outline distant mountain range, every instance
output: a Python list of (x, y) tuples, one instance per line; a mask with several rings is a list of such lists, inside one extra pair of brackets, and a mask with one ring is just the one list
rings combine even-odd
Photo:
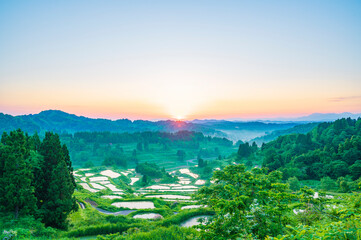
[(94, 119), (67, 113), (59, 110), (47, 110), (36, 114), (13, 116), (1, 113), (0, 114), (0, 131), (7, 131), (20, 128), (27, 132), (36, 132), (41, 133), (45, 131), (64, 132), (68, 132), (70, 133), (84, 131), (98, 131), (121, 132), (157, 131), (163, 131), (172, 132), (181, 130), (200, 131), (211, 134), (215, 132), (211, 129), (205, 128), (199, 125), (185, 122), (179, 122), (167, 120), (168, 121), (158, 121), (156, 122), (139, 120), (133, 121), (126, 119), (113, 120), (103, 119)]
[(361, 113), (357, 113), (355, 114), (347, 112), (343, 112), (345, 113), (314, 113), (310, 115), (294, 119), (294, 121), (302, 121), (315, 122), (334, 121), (341, 118), (349, 118), (356, 119), (361, 117)]
[[(269, 122), (323, 122), (334, 121), (338, 119), (345, 118), (349, 118), (356, 119), (360, 117), (361, 117), (361, 113), (354, 113), (345, 112), (341, 113), (314, 113), (307, 116), (305, 116), (294, 118), (279, 118), (263, 119), (259, 119), (256, 121)], [(232, 119), (227, 119), (230, 121), (246, 121), (239, 118), (234, 118)], [(198, 121), (205, 121), (203, 120), (195, 120)], [(215, 121), (213, 120), (208, 120), (211, 121)]]
[(244, 136), (250, 132), (257, 133), (254, 137), (261, 136), (268, 132), (290, 128), (299, 124), (295, 123), (268, 123), (253, 121), (255, 122), (237, 122), (221, 120), (211, 121), (193, 121), (189, 122), (168, 120), (155, 122), (151, 121), (140, 120), (132, 121), (128, 119), (111, 120), (105, 119), (94, 119), (67, 113), (59, 110), (47, 110), (36, 114), (13, 116), (6, 114), (0, 113), (0, 132), (9, 131), (20, 128), (24, 131), (31, 133), (37, 132), (41, 134), (47, 131), (52, 131), (60, 133), (65, 132), (71, 133), (83, 131), (98, 131), (121, 132), (161, 131), (174, 132), (184, 130), (201, 132), (207, 135), (222, 137), (229, 137), (233, 140), (246, 140)]
[[(297, 118), (292, 120), (286, 119), (275, 121), (238, 121), (216, 120), (171, 121), (173, 120), (152, 121), (140, 120), (132, 121), (128, 119), (111, 120), (105, 119), (94, 119), (67, 113), (59, 110), (47, 110), (36, 114), (13, 116), (6, 114), (0, 113), (0, 132), (9, 131), (20, 128), (24, 131), (30, 133), (37, 132), (42, 135), (45, 131), (53, 131), (59, 133), (65, 132), (70, 133), (85, 131), (130, 132), (157, 131), (174, 132), (184, 130), (201, 132), (206, 135), (229, 138), (234, 141), (242, 140), (243, 141), (249, 141), (253, 139), (257, 139), (257, 141), (266, 141), (280, 134), (292, 132), (292, 128), (298, 125), (310, 122), (332, 121), (339, 118), (346, 117), (356, 118), (361, 116), (361, 114), (344, 113), (340, 114), (324, 114), (316, 113), (305, 117)], [(296, 133), (300, 129), (304, 130), (309, 128), (295, 128)], [(262, 137), (270, 134), (275, 131), (277, 131), (269, 137)]]

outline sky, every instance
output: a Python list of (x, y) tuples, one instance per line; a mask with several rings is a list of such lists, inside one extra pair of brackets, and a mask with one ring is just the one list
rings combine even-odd
[(32, 114), (49, 109), (56, 109), (79, 115), (116, 119), (122, 118), (139, 119), (203, 119), (296, 117), (315, 113), (346, 112), (361, 113), (361, 1), (320, 1), (316, 0), (288, 1), (202, 1), (139, 1), (130, 0), (116, 1), (77, 0), (69, 1), (15, 1), (5, 0), (0, 2), (0, 112), (13, 115)]

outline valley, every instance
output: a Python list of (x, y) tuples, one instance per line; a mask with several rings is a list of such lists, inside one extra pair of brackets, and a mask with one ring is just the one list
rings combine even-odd
[(172, 1), (159, 0), (115, 1), (53, 1), (1, 0), (0, 5), (0, 240), (329, 240), (361, 240), (361, 1), (196, 1), (192, 0)]
[[(0, 151), (2, 161), (11, 161), (11, 148), (19, 147), (15, 137), (21, 135), (30, 160), (23, 159), (25, 165), (31, 163), (34, 178), (30, 178), (36, 189), (36, 196), (42, 197), (39, 193), (43, 185), (56, 192), (61, 190), (63, 185), (72, 185), (70, 180), (74, 179), (72, 197), (62, 202), (56, 202), (60, 207), (70, 203), (70, 199), (76, 206), (71, 208), (63, 221), (56, 224), (66, 224), (66, 229), (46, 226), (37, 220), (22, 214), (16, 224), (15, 233), (27, 232), (29, 239), (43, 238), (116, 240), (133, 239), (185, 239), (192, 236), (198, 239), (210, 235), (209, 240), (219, 235), (224, 239), (242, 236), (246, 239), (257, 237), (264, 239), (274, 231), (295, 237), (319, 235), (325, 237), (335, 233), (324, 225), (334, 226), (339, 220), (338, 232), (352, 236), (359, 234), (360, 203), (361, 197), (359, 188), (361, 176), (360, 165), (360, 120), (342, 119), (329, 123), (299, 125), (289, 129), (276, 132), (277, 138), (260, 146), (255, 143), (239, 141), (235, 143), (225, 138), (211, 137), (198, 132), (182, 131), (172, 133), (162, 132), (113, 133), (107, 132), (83, 132), (54, 134), (46, 132), (45, 137), (36, 134), (27, 137), (19, 130), (4, 134)], [(44, 172), (55, 155), (60, 162), (53, 172), (65, 161), (70, 179), (63, 178), (60, 183), (55, 174), (51, 179), (55, 178), (50, 185), (44, 185), (42, 174), (37, 169), (39, 164)], [(4, 230), (11, 229), (6, 219), (12, 219), (10, 212), (6, 211), (0, 217)], [(3, 181), (8, 181), (9, 163), (0, 163), (3, 168)], [(252, 236), (248, 238), (234, 225), (247, 229)], [(42, 211), (34, 207), (35, 217)], [(35, 230), (29, 230), (33, 224), (38, 224)], [(283, 239), (274, 234), (273, 240)], [(289, 223), (293, 224), (291, 230), (287, 227)], [(11, 200), (3, 197), (2, 202)], [(251, 225), (257, 222), (263, 223), (258, 225)], [(54, 155), (55, 150), (61, 153)], [(307, 133), (292, 133), (296, 131)], [(351, 224), (355, 230), (350, 230)], [(344, 214), (351, 211), (351, 215)]]

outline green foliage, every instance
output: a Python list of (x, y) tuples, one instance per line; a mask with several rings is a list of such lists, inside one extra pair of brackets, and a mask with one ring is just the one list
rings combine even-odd
[(347, 177), (339, 177), (336, 182), (337, 182), (339, 189), (340, 192), (347, 193), (352, 191), (356, 191), (358, 188), (358, 186), (357, 181), (352, 181), (352, 178), (349, 176), (345, 176)]
[(137, 145), (137, 150), (139, 151), (143, 151), (143, 145), (140, 141)]
[(136, 172), (141, 174), (146, 175), (153, 178), (160, 178), (162, 177), (164, 173), (155, 163), (150, 163), (147, 162), (139, 164), (136, 167)]
[[(94, 167), (94, 163), (93, 162), (89, 160), (90, 161), (85, 162), (83, 166), (85, 168), (90, 168)], [(103, 165), (105, 165), (104, 163)]]
[(146, 163), (141, 163), (137, 165), (135, 169), (137, 173), (139, 173), (143, 175), (142, 179), (141, 181), (143, 186), (147, 185), (151, 180), (153, 178), (160, 178), (163, 180), (160, 182), (166, 182), (166, 183), (178, 181), (176, 177), (172, 177), (169, 173), (167, 173), (163, 167), (162, 169), (157, 165), (158, 164), (145, 162)]
[(40, 152), (44, 157), (42, 168), (42, 171), (44, 180), (37, 186), (38, 204), (43, 221), (46, 225), (63, 229), (67, 227), (66, 219), (68, 214), (73, 210), (77, 210), (77, 205), (72, 195), (75, 189), (75, 181), (72, 173), (71, 163), (68, 155), (69, 153), (66, 147), (60, 145), (59, 135), (48, 132), (45, 137), (40, 147)]
[(295, 197), (288, 192), (288, 185), (280, 183), (282, 176), (280, 172), (272, 172), (268, 174), (266, 169), (261, 169), (255, 168), (250, 171), (246, 171), (245, 165), (229, 165), (223, 170), (214, 172), (214, 178), (217, 182), (209, 187), (204, 187), (198, 191), (198, 198), (215, 210), (216, 214), (207, 225), (203, 227), (201, 232), (204, 239), (225, 239), (246, 238), (252, 236), (258, 238), (263, 238), (269, 235), (276, 235), (283, 232), (287, 221), (284, 213), (289, 211), (288, 202)]
[(113, 155), (111, 156), (107, 156), (104, 160), (102, 164), (102, 165), (107, 166), (116, 166), (127, 167), (127, 158), (126, 160), (125, 156), (117, 156)]
[[(342, 119), (332, 123), (323, 123), (307, 134), (295, 134), (281, 137), (259, 149), (256, 144), (241, 143), (237, 152), (228, 160), (202, 159), (207, 156), (215, 157), (232, 149), (228, 141), (191, 132), (183, 132), (172, 134), (143, 132), (134, 134), (90, 133), (62, 134), (63, 138), (71, 144), (70, 153), (55, 134), (47, 134), (42, 142), (37, 135), (30, 137), (24, 135), (24, 141), (14, 138), (10, 142), (16, 142), (17, 150), (11, 150), (4, 142), (10, 136), (5, 136), (0, 145), (0, 181), (5, 181), (3, 176), (9, 177), (11, 152), (20, 152), (18, 161), (26, 167), (23, 173), (29, 181), (29, 190), (33, 189), (27, 197), (36, 196), (37, 206), (29, 207), (34, 213), (23, 208), (19, 217), (15, 219), (9, 204), (1, 202), (0, 208), (7, 213), (0, 217), (1, 238), (15, 236), (21, 239), (75, 237), (104, 234), (97, 239), (360, 239), (361, 196), (356, 192), (361, 184), (361, 135), (361, 120)], [(145, 198), (126, 194), (122, 200), (102, 199), (101, 195), (108, 194), (105, 190), (95, 193), (90, 193), (79, 188), (76, 194), (78, 201), (84, 202), (87, 207), (69, 215), (76, 205), (72, 194), (75, 184), (72, 175), (71, 153), (84, 158), (83, 163), (90, 160), (99, 163), (96, 159), (112, 156), (125, 160), (130, 166), (138, 163), (137, 172), (143, 174), (144, 185), (149, 184), (155, 178), (161, 178), (159, 182), (170, 182), (175, 179), (168, 175), (163, 167), (172, 165), (166, 165), (165, 161), (180, 165), (191, 162), (195, 164), (197, 154), (199, 167), (190, 169), (205, 179), (217, 167), (224, 169), (214, 173), (215, 183), (202, 188), (197, 194), (198, 199), (210, 208), (180, 210), (182, 203), (167, 202), (160, 199), (146, 199), (154, 202), (156, 209), (138, 210), (126, 216), (103, 215), (85, 202), (91, 200), (98, 202), (98, 207), (115, 211), (112, 202), (130, 200), (141, 201)], [(193, 228), (184, 228), (177, 226), (191, 217), (201, 215), (212, 215), (205, 226), (198, 225), (199, 231)], [(156, 221), (131, 218), (136, 214), (146, 212), (160, 213), (164, 218)], [(339, 194), (332, 199), (320, 191), (316, 198), (314, 190), (301, 186), (306, 185), (333, 192), (346, 192), (348, 194)], [(114, 184), (121, 187), (128, 193), (133, 191), (125, 185), (130, 181), (123, 176), (110, 181)], [(269, 169), (257, 168), (247, 171), (244, 165), (224, 166), (234, 161), (246, 163), (249, 169), (262, 161)], [(66, 228), (69, 224), (68, 232), (61, 232), (50, 227)], [(109, 165), (126, 166), (118, 163), (114, 157)], [(4, 192), (7, 186), (0, 183), (0, 193)], [(5, 202), (6, 195), (0, 194), (0, 200)], [(43, 220), (44, 224), (34, 218), (31, 214)], [(302, 210), (297, 215), (291, 210)], [(194, 158), (186, 161), (185, 156)], [(147, 164), (143, 159), (151, 159)], [(177, 160), (184, 154), (182, 161)], [(161, 158), (154, 157), (161, 153)]]
[(263, 159), (263, 166), (269, 168), (270, 171), (277, 170), (281, 170), (284, 174), (284, 180), (292, 177), (296, 177), (301, 180), (319, 180), (325, 177), (329, 177), (335, 180), (341, 177), (345, 177), (349, 174), (355, 180), (361, 177), (361, 132), (358, 126), (360, 125), (361, 119), (356, 120), (348, 119), (339, 119), (332, 123), (321, 123), (307, 134), (293, 134), (280, 137), (273, 141), (262, 146), (262, 150), (259, 154)]
[(149, 179), (148, 179), (147, 175), (143, 175), (141, 181), (142, 185), (145, 186), (149, 183)]
[(178, 158), (179, 161), (184, 161), (185, 159), (186, 154), (184, 150), (178, 150), (176, 154)]
[(252, 140), (253, 142), (254, 140), (257, 144), (261, 144), (264, 142), (269, 142), (274, 140), (281, 136), (285, 135), (296, 134), (306, 134), (316, 127), (319, 123), (306, 123), (308, 124), (303, 124), (295, 126), (294, 127), (280, 130), (272, 131), (271, 133), (267, 134), (264, 136), (258, 137)]
[[(95, 166), (101, 165), (134, 168), (138, 163), (151, 162), (157, 163), (160, 167), (170, 168), (184, 163), (187, 158), (194, 158), (201, 153), (203, 158), (218, 157), (220, 153), (223, 155), (230, 155), (235, 149), (232, 142), (226, 139), (213, 137), (206, 137), (201, 133), (184, 131), (173, 133), (155, 132), (120, 133), (100, 132), (79, 132), (72, 134), (64, 133), (60, 135), (61, 140), (68, 146), (73, 163), (76, 167), (83, 167), (85, 162), (92, 161)], [(183, 156), (177, 156), (178, 149), (187, 154)]]
[(35, 216), (39, 218), (48, 226), (60, 228), (66, 228), (66, 219), (69, 212), (76, 209), (75, 199), (72, 197), (75, 187), (75, 182), (72, 173), (72, 168), (68, 150), (65, 145), (61, 145), (58, 135), (47, 132), (44, 139), (41, 143), (38, 136), (29, 137), (20, 130), (2, 134), (0, 149), (0, 194), (1, 210), (5, 212), (12, 211), (16, 219), (19, 215), (28, 216)]
[(170, 217), (162, 220), (158, 222), (158, 225), (162, 226), (167, 227), (174, 225), (178, 225), (187, 220), (191, 218), (196, 216), (207, 215), (214, 215), (214, 211), (210, 209), (205, 208), (201, 208), (199, 209), (194, 209), (186, 210), (182, 211), (177, 214)]
[[(270, 236), (265, 239), (272, 240), (289, 240), (304, 239), (309, 240), (313, 239), (352, 240), (357, 240), (361, 238), (361, 198), (360, 194), (340, 195), (337, 200), (327, 200), (332, 204), (337, 204), (332, 210), (325, 208), (322, 209), (322, 205), (326, 207), (324, 198), (316, 199), (312, 199), (312, 197), (307, 197), (303, 199), (307, 201), (307, 199), (312, 202), (306, 204), (310, 207), (304, 213), (302, 218), (306, 218), (309, 220), (300, 224), (288, 225), (286, 232), (283, 236), (272, 237)], [(305, 196), (312, 196), (313, 191), (305, 188), (304, 193), (309, 193)], [(318, 211), (319, 215), (317, 218), (311, 216), (315, 216), (315, 211)]]
[(241, 143), (239, 146), (238, 151), (237, 153), (239, 158), (246, 158), (250, 156), (253, 152), (257, 150), (257, 145), (254, 143), (251, 147), (248, 142), (246, 143)]
[(121, 233), (129, 229), (130, 228), (138, 227), (142, 226), (139, 224), (135, 224), (117, 223), (111, 224), (113, 223), (108, 223), (106, 224), (99, 224), (91, 226), (81, 227), (77, 229), (72, 230), (67, 233), (67, 236), (72, 237), (77, 237), (93, 235), (107, 234), (114, 233)]
[(321, 186), (320, 186), (322, 190), (333, 191), (337, 190), (338, 187), (336, 181), (335, 181), (329, 177), (328, 176), (321, 179)]
[(349, 172), (350, 170), (351, 175), (353, 178), (355, 180), (361, 177), (361, 160), (358, 160), (354, 162), (354, 164), (349, 167)]
[(59, 238), (59, 232), (56, 231), (56, 229), (49, 227), (45, 227), (44, 224), (37, 220), (31, 216), (20, 216), (16, 219), (9, 215), (0, 214), (0, 239), (42, 239)]
[(156, 228), (149, 231), (142, 231), (137, 228), (130, 229), (125, 233), (123, 235), (117, 234), (112, 235), (108, 236), (98, 236), (97, 240), (138, 240), (136, 239), (149, 240), (191, 240), (196, 239), (199, 234), (195, 229), (189, 228), (184, 228), (177, 226), (172, 226), (168, 228), (162, 227)]
[(355, 221), (356, 220), (349, 220), (345, 222), (334, 222), (327, 224), (322, 224), (315, 226), (301, 225), (296, 227), (288, 226), (288, 231), (289, 233), (281, 237), (267, 237), (266, 240), (296, 240), (300, 239), (309, 240), (320, 240), (324, 239), (337, 240), (357, 240), (361, 239), (361, 226), (359, 220)]
[(202, 159), (203, 158), (198, 157), (198, 166), (199, 168), (203, 168), (207, 166), (208, 162), (207, 161)]
[(8, 134), (4, 133), (1, 138), (0, 153), (0, 201), (2, 210), (13, 212), (16, 219), (20, 214), (34, 214), (36, 210), (36, 199), (34, 193), (34, 188), (32, 185), (33, 177), (32, 167), (30, 163), (30, 150), (27, 146), (27, 140), (23, 132), (20, 130), (13, 131)]
[(288, 179), (287, 182), (289, 184), (289, 188), (294, 191), (298, 191), (299, 190), (301, 185), (300, 184), (299, 179), (298, 181), (297, 177), (292, 177)]

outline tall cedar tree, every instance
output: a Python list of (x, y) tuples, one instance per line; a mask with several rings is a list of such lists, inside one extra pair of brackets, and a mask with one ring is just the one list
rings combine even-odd
[(70, 174), (71, 180), (74, 187), (75, 189), (76, 185), (75, 180), (73, 174), (72, 175), (73, 171), (72, 163), (70, 159), (69, 151), (65, 144), (63, 144), (62, 147), (63, 152), (66, 165)]
[(15, 131), (10, 132), (10, 136), (6, 133), (3, 134), (1, 140), (2, 146), (0, 146), (0, 204), (5, 211), (13, 211), (15, 218), (18, 218), (19, 214), (33, 214), (36, 209), (36, 198), (34, 194), (34, 188), (32, 185), (33, 176), (32, 171), (31, 164), (29, 164), (30, 153), (28, 148), (26, 148), (27, 144), (27, 140), (23, 132), (20, 129)]
[(66, 217), (71, 211), (76, 209), (76, 205), (75, 198), (72, 197), (75, 187), (72, 171), (71, 164), (69, 157), (69, 153), (64, 145), (62, 148), (58, 135), (53, 133), (47, 132), (43, 141), (40, 147), (40, 152), (44, 159), (42, 167), (43, 181), (37, 190), (38, 196), (38, 201), (43, 220), (46, 225), (58, 228), (66, 228)]

